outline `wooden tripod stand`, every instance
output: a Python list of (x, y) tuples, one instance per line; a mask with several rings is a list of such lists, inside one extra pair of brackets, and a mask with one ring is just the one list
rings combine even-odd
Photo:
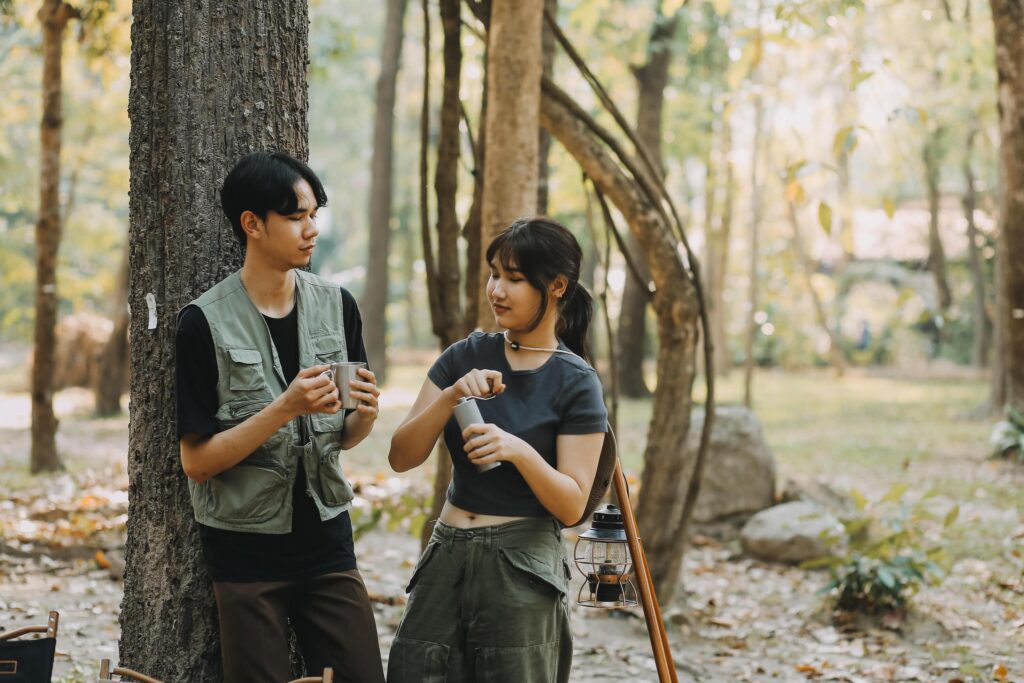
[(627, 484), (619, 463), (616, 457), (613, 480), (616, 493), (625, 528), (629, 550), (632, 557), (639, 590), (639, 596), (643, 609), (660, 683), (679, 683), (658, 601), (656, 596), (643, 547), (641, 543), (637, 523), (629, 498)]

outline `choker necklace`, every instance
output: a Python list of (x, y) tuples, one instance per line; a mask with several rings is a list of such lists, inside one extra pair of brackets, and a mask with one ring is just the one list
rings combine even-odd
[(524, 346), (517, 342), (510, 339), (507, 330), (503, 332), (503, 336), (506, 343), (511, 347), (513, 351), (518, 351), (522, 350), (555, 353), (560, 353), (572, 355), (577, 355), (571, 351), (558, 348), (543, 348)]

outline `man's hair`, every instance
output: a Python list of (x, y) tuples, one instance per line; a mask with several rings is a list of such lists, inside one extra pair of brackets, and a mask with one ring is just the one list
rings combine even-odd
[(298, 211), (298, 200), (294, 188), (295, 183), (304, 179), (311, 186), (318, 208), (327, 205), (327, 195), (319, 178), (306, 164), (282, 152), (254, 152), (243, 157), (228, 174), (220, 191), (221, 202), (224, 213), (230, 221), (235, 235), (242, 245), (246, 246), (246, 237), (241, 224), (241, 214), (248, 210), (265, 220), (270, 210), (285, 216)]

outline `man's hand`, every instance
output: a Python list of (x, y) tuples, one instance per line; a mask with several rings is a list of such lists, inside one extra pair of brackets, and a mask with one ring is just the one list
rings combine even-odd
[(349, 382), (349, 396), (359, 402), (355, 410), (360, 417), (375, 420), (379, 413), (378, 398), (380, 393), (377, 386), (377, 381), (374, 373), (366, 368), (359, 368), (358, 375), (367, 381), (353, 380)]
[(315, 413), (335, 414), (341, 409), (338, 390), (331, 377), (321, 374), (330, 369), (330, 365), (324, 364), (302, 369), (280, 397), (281, 404), (291, 419), (303, 415)]

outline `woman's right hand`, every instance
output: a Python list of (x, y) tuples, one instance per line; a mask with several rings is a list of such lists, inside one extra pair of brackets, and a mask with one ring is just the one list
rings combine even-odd
[(460, 398), (483, 397), (495, 396), (505, 391), (505, 386), (502, 380), (502, 374), (498, 371), (473, 369), (458, 380), (449, 388), (450, 396), (454, 403)]

